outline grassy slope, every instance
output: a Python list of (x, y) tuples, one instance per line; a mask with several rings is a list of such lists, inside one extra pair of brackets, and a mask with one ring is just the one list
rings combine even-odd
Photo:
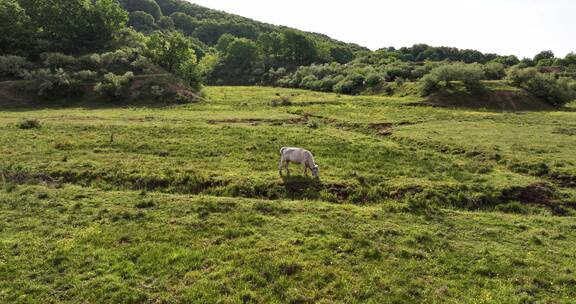
[(319, 202), (273, 201), (106, 191), (68, 186), (58, 190), (35, 186), (22, 186), (12, 192), (0, 194), (0, 248), (2, 253), (0, 267), (0, 300), (7, 302), (151, 302), (222, 303), (257, 302), (389, 303), (436, 302), (475, 303), (522, 303), (535, 301), (569, 303), (576, 295), (574, 254), (573, 245), (576, 240), (576, 224), (572, 218), (444, 211), (422, 216), (400, 211), (394, 203), (368, 206), (337, 205)]
[[(511, 113), (480, 110), (457, 110), (409, 106), (416, 100), (409, 98), (355, 97), (273, 88), (216, 87), (206, 90), (211, 102), (167, 108), (23, 108), (0, 112), (0, 224), (0, 302), (114, 301), (119, 302), (295, 302), (470, 302), (479, 303), (536, 301), (568, 303), (576, 296), (574, 252), (570, 247), (576, 240), (574, 217), (554, 217), (555, 208), (530, 208), (528, 215), (464, 211), (455, 207), (490, 209), (494, 205), (521, 198), (509, 195), (516, 190), (543, 184), (557, 196), (550, 200), (536, 194), (534, 203), (547, 203), (555, 206), (575, 204), (574, 187), (551, 178), (558, 175), (575, 176), (574, 110)], [(299, 177), (301, 168), (292, 167), (294, 177), (281, 180), (276, 171), (279, 147), (286, 145), (302, 145), (314, 151), (321, 166), (321, 182)], [(39, 118), (43, 127), (24, 131), (15, 126), (24, 118)], [(291, 97), (291, 106), (271, 107), (276, 93)], [(140, 194), (129, 189), (149, 189)], [(436, 205), (446, 209), (429, 208), (425, 206)]]

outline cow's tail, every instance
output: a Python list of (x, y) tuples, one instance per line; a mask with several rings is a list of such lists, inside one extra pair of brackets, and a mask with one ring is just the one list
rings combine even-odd
[(280, 154), (282, 155), (285, 149), (288, 149), (286, 147), (282, 147), (280, 150)]

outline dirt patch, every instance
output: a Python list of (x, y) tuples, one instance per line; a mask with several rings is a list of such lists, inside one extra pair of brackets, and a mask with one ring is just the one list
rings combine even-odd
[(307, 123), (308, 119), (304, 117), (300, 118), (282, 119), (261, 119), (257, 118), (237, 119), (210, 120), (206, 121), (210, 124), (247, 124), (256, 126), (263, 124), (267, 124), (275, 126), (286, 125), (303, 125)]
[(61, 185), (61, 182), (56, 178), (48, 174), (41, 172), (28, 172), (16, 170), (12, 170), (5, 172), (0, 172), (0, 184), (12, 183), (17, 184), (38, 184), (45, 185), (51, 187), (57, 187)]
[(294, 106), (304, 107), (308, 106), (321, 105), (342, 105), (343, 103), (344, 102), (336, 101), (304, 101), (302, 102), (292, 102), (291, 105)]
[(188, 88), (181, 80), (164, 76), (152, 77), (144, 77), (148, 75), (136, 76), (130, 87), (130, 99), (137, 99), (156, 100), (165, 103), (190, 103), (202, 100), (202, 98)]
[(568, 188), (576, 188), (576, 176), (569, 175), (555, 174), (550, 174), (549, 177), (552, 181), (561, 187)]
[(33, 99), (40, 99), (37, 95), (29, 91), (28, 87), (30, 86), (32, 82), (23, 80), (21, 81), (10, 81), (0, 82), (0, 106), (5, 107), (9, 107), (24, 106), (33, 104)]
[(436, 107), (459, 108), (482, 108), (494, 110), (513, 111), (535, 111), (552, 110), (554, 107), (541, 100), (522, 91), (493, 91), (478, 95), (459, 94), (447, 95), (435, 95), (422, 102), (407, 104), (410, 106), (427, 106)]
[(516, 187), (503, 191), (502, 196), (505, 201), (519, 201), (525, 204), (537, 204), (550, 205), (553, 199), (557, 198), (557, 195), (553, 188), (548, 184), (544, 183), (537, 183), (524, 187)]

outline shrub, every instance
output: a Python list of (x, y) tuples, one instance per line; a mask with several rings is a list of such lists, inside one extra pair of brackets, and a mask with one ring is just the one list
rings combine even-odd
[(419, 82), (421, 95), (426, 96), (451, 88), (454, 82), (461, 82), (469, 92), (473, 93), (479, 91), (482, 87), (481, 80), (485, 78), (484, 72), (480, 64), (451, 63), (434, 68), (431, 72), (423, 77)]
[(44, 53), (40, 55), (40, 57), (44, 65), (45, 66), (52, 69), (61, 68), (65, 68), (73, 65), (76, 63), (76, 59), (72, 56), (67, 55), (60, 53)]
[(519, 66), (515, 66), (510, 68), (507, 72), (507, 74), (506, 79), (512, 83), (514, 85), (519, 87), (525, 83), (529, 80), (533, 78), (538, 74), (538, 70), (535, 68), (522, 68)]
[(0, 56), (0, 77), (20, 77), (27, 72), (27, 68), (30, 68), (31, 63), (27, 61), (25, 57), (6, 55), (8, 56)]
[(117, 63), (125, 63), (129, 62), (128, 58), (128, 54), (123, 50), (115, 50), (117, 51), (104, 53), (101, 56), (101, 60), (103, 65), (106, 66)]
[(91, 81), (95, 80), (98, 76), (98, 73), (94, 71), (88, 70), (83, 70), (73, 74), (75, 78), (76, 78), (83, 81)]
[(195, 56), (186, 61), (182, 63), (176, 71), (176, 74), (186, 81), (186, 82), (191, 89), (198, 92), (201, 88), (201, 78)]
[(35, 119), (26, 119), (18, 123), (18, 128), (23, 129), (36, 129), (41, 128), (41, 124), (39, 120)]
[(494, 80), (499, 80), (505, 77), (506, 75), (506, 71), (504, 65), (500, 63), (496, 62), (489, 62), (483, 66), (483, 69), (487, 79)]
[(359, 74), (350, 74), (343, 79), (334, 86), (334, 91), (338, 93), (345, 94), (355, 94), (359, 92), (363, 89), (364, 83), (364, 77)]
[(552, 74), (546, 74), (538, 72), (535, 68), (527, 68), (513, 67), (508, 72), (507, 79), (514, 85), (526, 90), (535, 96), (541, 98), (551, 105), (557, 106), (561, 106), (576, 98), (576, 91), (571, 79), (563, 78), (558, 79)]
[(277, 99), (276, 99), (271, 102), (271, 106), (275, 107), (278, 106), (288, 106), (292, 105), (292, 101), (291, 101), (290, 97), (284, 96), (282, 96)]
[(114, 98), (119, 98), (128, 97), (129, 93), (129, 88), (133, 79), (133, 72), (128, 72), (123, 75), (118, 75), (111, 73), (109, 73), (104, 76), (104, 80), (100, 82), (94, 87), (94, 91), (100, 95), (109, 97)]
[(366, 79), (366, 85), (369, 87), (376, 87), (382, 84), (383, 80), (383, 79), (380, 75), (376, 73), (371, 73), (373, 74), (368, 75)]
[(53, 70), (47, 69), (41, 69), (31, 72), (28, 77), (38, 82), (37, 90), (38, 88), (37, 95), (44, 97), (60, 97), (67, 96), (79, 93), (77, 81), (72, 80), (68, 73), (67, 73), (61, 68)]
[(527, 81), (524, 85), (525, 88), (534, 95), (543, 99), (550, 104), (557, 106), (561, 106), (576, 98), (576, 92), (570, 88), (568, 80), (564, 78), (562, 79), (557, 79), (551, 74), (547, 74), (539, 73), (533, 78)]
[(137, 59), (132, 62), (131, 65), (135, 70), (135, 71), (146, 74), (152, 74), (154, 71), (155, 66), (151, 61), (151, 60), (146, 57), (140, 56), (138, 56)]
[(412, 69), (411, 68), (407, 63), (399, 61), (395, 61), (395, 62), (389, 64), (385, 66), (384, 65), (385, 80), (389, 82), (394, 81), (397, 77), (405, 78), (405, 79), (410, 77), (412, 73)]
[(82, 68), (89, 69), (96, 69), (100, 67), (102, 63), (102, 60), (99, 54), (93, 53), (95, 54), (89, 54), (79, 57), (78, 60)]

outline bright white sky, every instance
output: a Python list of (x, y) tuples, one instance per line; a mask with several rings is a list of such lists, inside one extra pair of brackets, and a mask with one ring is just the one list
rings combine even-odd
[(317, 0), (188, 0), (200, 5), (251, 18), (259, 21), (296, 28), (307, 31), (322, 33), (346, 42), (352, 42), (374, 49), (391, 46), (397, 47), (410, 46), (416, 43), (424, 43), (435, 46), (451, 46), (464, 49), (468, 48), (505, 55), (513, 54), (521, 57), (532, 57), (540, 51), (550, 49), (559, 57), (563, 57), (569, 52), (576, 51), (576, 0), (357, 0), (353, 1)]

